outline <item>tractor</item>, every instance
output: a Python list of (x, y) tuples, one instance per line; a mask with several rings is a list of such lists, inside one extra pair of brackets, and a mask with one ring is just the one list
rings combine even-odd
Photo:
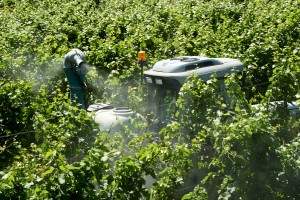
[[(147, 85), (148, 105), (148, 111), (156, 121), (153, 126), (151, 131), (154, 135), (163, 127), (167, 124), (170, 119), (167, 112), (174, 107), (180, 89), (188, 77), (192, 74), (196, 74), (203, 81), (208, 81), (212, 75), (218, 80), (217, 83), (220, 89), (225, 91), (225, 86), (224, 79), (226, 75), (234, 72), (242, 73), (244, 66), (242, 62), (236, 59), (228, 58), (210, 58), (203, 56), (184, 56), (167, 59), (158, 62), (149, 70), (143, 71), (146, 61), (146, 55), (144, 51), (138, 52), (138, 63), (141, 68), (141, 83)], [(129, 122), (136, 115), (129, 107), (118, 107), (103, 103), (95, 103), (87, 106), (85, 99), (85, 78), (87, 71), (87, 66), (86, 59), (83, 52), (78, 49), (73, 49), (64, 56), (64, 68), (70, 87), (70, 97), (73, 105), (79, 105), (80, 109), (85, 109), (90, 112), (94, 120), (99, 126), (100, 131), (107, 131), (112, 135), (121, 129), (123, 125)], [(298, 120), (300, 115), (299, 106), (296, 102), (287, 104), (287, 110)], [(188, 175), (189, 180), (195, 180), (189, 182), (187, 186), (198, 184), (202, 172), (198, 171), (191, 171)], [(150, 177), (146, 177), (146, 187), (150, 187), (154, 180)], [(270, 102), (270, 108), (271, 108), (282, 102)], [(254, 105), (252, 109), (260, 109), (260, 105)], [(211, 194), (216, 194), (216, 191), (212, 191)], [(227, 99), (228, 103), (232, 99)]]
[[(143, 67), (146, 62), (146, 55), (144, 51), (140, 51), (138, 54), (138, 62), (141, 68), (141, 80), (142, 84), (146, 84), (148, 89), (148, 104), (149, 112), (152, 112), (157, 121), (156, 126), (158, 129), (164, 125), (168, 119), (167, 118), (166, 105), (172, 105), (176, 100), (180, 89), (189, 75), (196, 74), (204, 81), (210, 80), (212, 73), (218, 79), (221, 85), (224, 84), (223, 80), (226, 74), (232, 73), (233, 68), (236, 71), (241, 73), (243, 70), (243, 63), (237, 59), (227, 58), (210, 58), (203, 56), (184, 56), (167, 59), (155, 63), (152, 69), (143, 72)], [(93, 117), (95, 121), (99, 126), (100, 132), (105, 130), (112, 134), (118, 130), (120, 130), (120, 124), (125, 123), (134, 115), (133, 111), (127, 107), (118, 107), (102, 103), (95, 103), (88, 106), (86, 105), (85, 96), (85, 78), (87, 71), (86, 57), (82, 51), (78, 49), (73, 49), (64, 56), (64, 70), (70, 86), (70, 98), (73, 105), (79, 105), (79, 108), (85, 109), (89, 112), (93, 112)]]

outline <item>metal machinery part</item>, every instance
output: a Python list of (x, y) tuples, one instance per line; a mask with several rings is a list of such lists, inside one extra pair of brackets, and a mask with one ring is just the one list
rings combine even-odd
[[(226, 74), (231, 74), (235, 69), (235, 72), (242, 73), (244, 66), (242, 62), (236, 59), (228, 58), (210, 58), (203, 56), (182, 56), (180, 57), (172, 58), (160, 61), (155, 64), (152, 69), (144, 72), (144, 78), (143, 82), (149, 86), (148, 89), (152, 91), (148, 94), (155, 94), (155, 97), (149, 97), (153, 99), (148, 101), (152, 103), (148, 107), (152, 108), (155, 117), (159, 119), (158, 121), (163, 122), (165, 119), (166, 114), (165, 110), (165, 106), (170, 104), (170, 102), (165, 102), (166, 95), (167, 97), (171, 91), (176, 100), (179, 91), (182, 86), (187, 78), (191, 74), (195, 74), (199, 76), (203, 81), (208, 81), (213, 73), (218, 80), (218, 83), (222, 91), (226, 89), (223, 81)], [(300, 112), (299, 105), (296, 101), (291, 103), (287, 103), (287, 109), (291, 115), (299, 119)], [(269, 104), (270, 108), (283, 103), (278, 101), (276, 102), (270, 102)], [(225, 95), (226, 102), (231, 102), (231, 99), (228, 99)], [(258, 107), (258, 105), (253, 105), (254, 109)], [(152, 102), (157, 102), (155, 104)]]
[(85, 68), (86, 59), (82, 51), (78, 49), (73, 49), (65, 55), (64, 60), (64, 70), (68, 80), (70, 87), (70, 98), (73, 105), (79, 104), (79, 108), (84, 109), (85, 107), (85, 97), (84, 90), (85, 84), (86, 66)]
[(132, 117), (134, 114), (132, 110), (127, 107), (116, 107), (106, 104), (101, 103), (97, 103), (89, 106), (87, 110), (94, 113), (92, 117), (96, 123), (100, 125), (99, 127), (100, 131), (107, 131), (111, 134), (121, 130), (123, 125), (128, 123), (128, 121), (132, 119)]
[[(225, 84), (221, 81), (223, 80), (226, 74), (231, 74), (233, 70), (241, 73), (243, 70), (243, 63), (237, 59), (225, 58), (210, 58), (203, 56), (181, 56), (160, 61), (155, 64), (152, 69), (144, 72), (144, 78), (143, 82), (148, 85), (149, 94), (155, 94), (155, 97), (149, 95), (149, 108), (160, 123), (164, 123), (167, 114), (165, 106), (166, 105), (170, 107), (172, 101), (176, 101), (180, 89), (186, 80), (189, 75), (194, 74), (198, 75), (203, 81), (209, 80), (214, 73), (216, 78), (221, 80), (219, 82)], [(170, 100), (170, 96), (175, 97)], [(168, 98), (165, 97), (169, 96)]]
[(201, 56), (181, 56), (183, 57), (178, 57), (160, 61), (155, 64), (152, 69), (144, 72), (144, 82), (151, 85), (167, 89), (172, 89), (179, 90), (185, 81), (187, 77), (191, 74), (196, 74), (204, 81), (211, 79), (211, 75), (215, 74), (217, 78), (223, 78), (227, 74), (231, 74), (233, 69), (242, 72), (244, 66), (242, 62), (236, 59), (226, 58), (209, 58)]
[(80, 109), (87, 109), (91, 114), (91, 115), (97, 124), (98, 122), (100, 131), (107, 131), (112, 134), (121, 129), (121, 125), (128, 124), (134, 113), (127, 107), (117, 107), (101, 103), (96, 103), (89, 106), (85, 105), (88, 103), (85, 100), (85, 77), (87, 73), (86, 58), (81, 50), (77, 49), (73, 49), (65, 55), (64, 60), (64, 70), (68, 80), (70, 87), (70, 98), (73, 106), (78, 105)]

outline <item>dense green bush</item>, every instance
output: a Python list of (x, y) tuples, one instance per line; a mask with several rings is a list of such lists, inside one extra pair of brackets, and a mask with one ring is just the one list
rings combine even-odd
[[(0, 199), (75, 199), (173, 199), (299, 199), (299, 119), (290, 117), (284, 106), (290, 101), (299, 101), (300, 90), (299, 43), (299, 2), (291, 0), (270, 1), (266, 0), (245, 1), (229, 0), (223, 1), (211, 0), (147, 1), (135, 0), (112, 1), (44, 0), (2, 0), (0, 4), (0, 53)], [(190, 77), (179, 93), (174, 119), (158, 133), (161, 142), (152, 142), (150, 132), (135, 132), (126, 127), (113, 137), (99, 131), (88, 114), (71, 106), (68, 96), (68, 87), (62, 68), (64, 55), (72, 48), (82, 49), (86, 54), (91, 70), (87, 77), (90, 94), (90, 102), (103, 101), (107, 103), (127, 105), (144, 115), (148, 114), (145, 106), (147, 91), (140, 83), (140, 70), (136, 58), (138, 50), (146, 50), (149, 69), (157, 60), (182, 55), (206, 55), (212, 57), (231, 57), (240, 59), (245, 65), (243, 76), (235, 75), (226, 79), (226, 93), (220, 93), (219, 83), (213, 78), (205, 83), (194, 76)], [(283, 101), (271, 113), (268, 102), (277, 100)], [(141, 122), (133, 121), (137, 127), (148, 126)], [(250, 105), (258, 102), (262, 104), (256, 109)], [(126, 141), (120, 136), (125, 134), (129, 136)]]

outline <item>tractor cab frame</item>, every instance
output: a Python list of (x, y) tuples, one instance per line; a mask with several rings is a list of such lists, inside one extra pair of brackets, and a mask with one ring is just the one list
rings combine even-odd
[(213, 74), (219, 81), (222, 89), (224, 84), (223, 80), (226, 74), (231, 74), (234, 70), (241, 73), (243, 69), (243, 63), (236, 59), (226, 58), (210, 58), (202, 56), (183, 56), (181, 57), (171, 58), (157, 62), (150, 70), (143, 72), (143, 83), (148, 86), (148, 109), (153, 116), (157, 121), (156, 125), (158, 129), (161, 127), (172, 118), (171, 110), (174, 110), (179, 91), (187, 78), (192, 74), (196, 74), (204, 81), (209, 80)]

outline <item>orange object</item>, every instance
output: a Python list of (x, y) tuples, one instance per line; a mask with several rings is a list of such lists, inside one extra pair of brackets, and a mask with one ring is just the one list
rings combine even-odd
[(146, 61), (146, 52), (144, 51), (139, 51), (138, 54), (138, 61)]

